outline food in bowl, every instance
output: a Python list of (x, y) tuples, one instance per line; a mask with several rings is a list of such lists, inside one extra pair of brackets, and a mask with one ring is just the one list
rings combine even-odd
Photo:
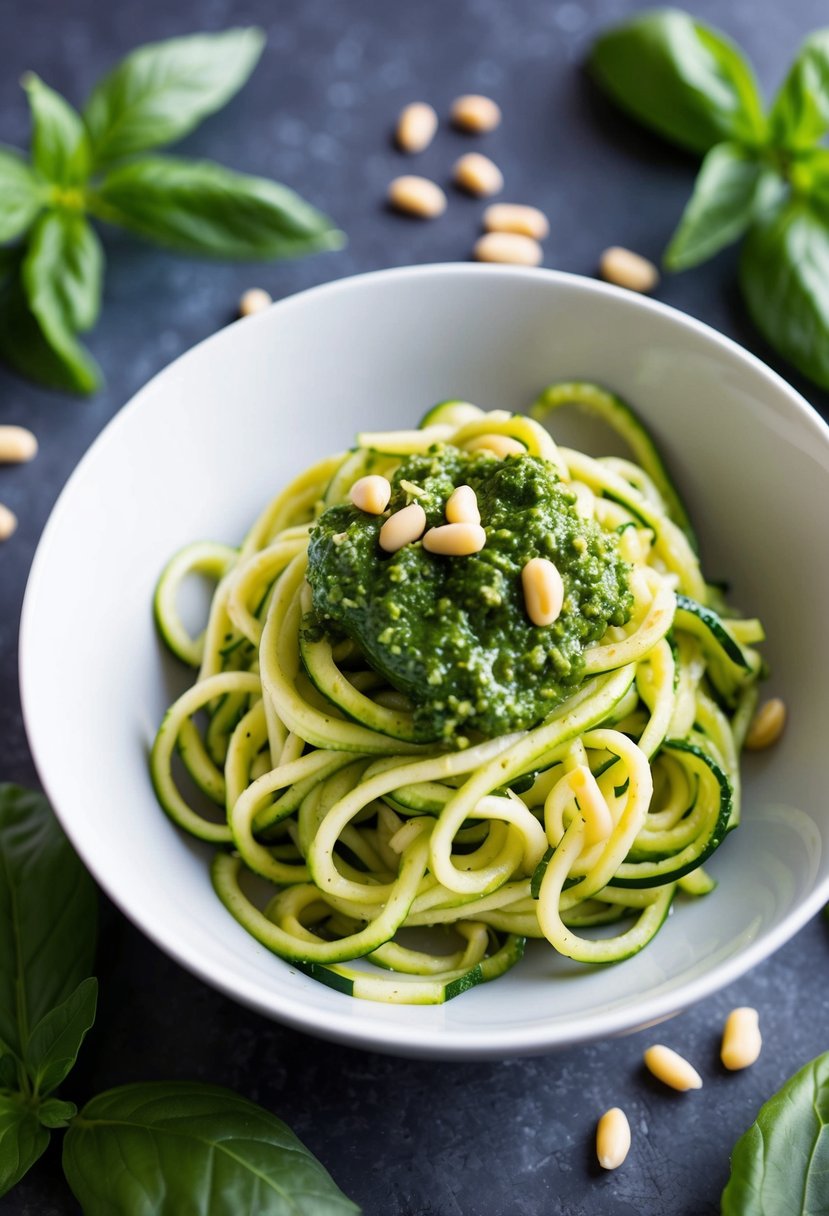
[[(594, 385), (567, 382), (546, 389), (527, 417), (451, 400), (431, 409), (417, 430), (361, 434), (354, 449), (308, 468), (267, 506), (239, 547), (192, 545), (171, 559), (156, 588), (155, 613), (161, 635), (177, 658), (198, 668), (198, 681), (169, 709), (155, 740), (150, 767), (159, 802), (180, 827), (218, 846), (212, 868), (214, 888), (229, 911), (263, 946), (348, 995), (396, 1003), (438, 1003), (504, 973), (520, 959), (527, 938), (545, 939), (560, 953), (583, 963), (617, 962), (641, 951), (663, 924), (677, 891), (699, 897), (713, 887), (702, 865), (739, 820), (739, 752), (755, 709), (763, 630), (758, 621), (737, 616), (701, 571), (689, 518), (651, 439), (626, 403)], [(540, 420), (564, 404), (576, 404), (604, 419), (627, 441), (636, 462), (558, 447)], [(194, 572), (218, 580), (204, 635), (192, 638), (178, 613), (178, 588)]]

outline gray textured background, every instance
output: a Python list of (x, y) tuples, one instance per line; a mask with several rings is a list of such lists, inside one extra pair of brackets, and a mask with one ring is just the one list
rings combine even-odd
[[(350, 237), (346, 250), (292, 264), (249, 267), (189, 261), (105, 232), (108, 266), (103, 317), (89, 343), (107, 375), (108, 386), (89, 402), (37, 390), (0, 369), (0, 421), (25, 423), (37, 432), (42, 450), (34, 466), (0, 469), (0, 498), (20, 515), (20, 531), (0, 551), (0, 780), (36, 781), (20, 718), (16, 665), (18, 611), (34, 546), (61, 485), (101, 427), (152, 374), (231, 319), (240, 291), (256, 282), (278, 297), (330, 279), (379, 267), (466, 258), (477, 233), (482, 204), (452, 193), (449, 211), (437, 224), (418, 224), (387, 212), (382, 201), (388, 179), (413, 165), (390, 147), (390, 130), (401, 105), (421, 97), (442, 112), (459, 91), (489, 92), (504, 105), (504, 125), (479, 144), (503, 166), (507, 198), (537, 203), (551, 216), (546, 265), (591, 274), (602, 247), (619, 242), (658, 258), (689, 194), (696, 164), (618, 115), (586, 82), (580, 64), (596, 30), (639, 6), (618, 0), (397, 0), (245, 0), (120, 0), (0, 0), (0, 141), (26, 146), (29, 122), (18, 78), (31, 68), (79, 104), (97, 77), (117, 58), (143, 40), (255, 21), (269, 30), (265, 56), (247, 89), (180, 148), (285, 181), (334, 216)], [(231, 1086), (287, 1120), (370, 1216), (652, 1216), (702, 1216), (717, 1212), (731, 1146), (763, 1102), (795, 1068), (829, 1047), (828, 926), (817, 919), (766, 964), (658, 1032), (698, 1062), (707, 1080), (703, 1092), (682, 1096), (666, 1092), (644, 1074), (639, 1060), (650, 1033), (531, 1060), (456, 1066), (393, 1060), (317, 1042), (240, 1009), (182, 971), (107, 906), (98, 970), (102, 982), (101, 1014), (65, 1093), (79, 1102), (105, 1086), (136, 1079), (198, 1078)], [(776, 86), (803, 35), (827, 20), (826, 0), (710, 0), (689, 4), (694, 12), (728, 30), (749, 50), (766, 92)], [(657, 295), (735, 337), (787, 375), (825, 415), (829, 402), (774, 358), (746, 321), (736, 292), (733, 250), (703, 268), (665, 281)], [(726, 1011), (743, 1002), (760, 1008), (767, 1047), (759, 1063), (744, 1075), (728, 1076), (717, 1065), (718, 1036)], [(58, 1147), (53, 1147), (24, 1183), (0, 1203), (0, 1213), (46, 1216), (77, 1211), (60, 1177)], [(592, 1137), (596, 1116), (616, 1102), (629, 1112), (635, 1144), (623, 1170), (605, 1175), (593, 1162)], [(446, 128), (417, 166), (444, 181), (456, 155), (476, 144)]]

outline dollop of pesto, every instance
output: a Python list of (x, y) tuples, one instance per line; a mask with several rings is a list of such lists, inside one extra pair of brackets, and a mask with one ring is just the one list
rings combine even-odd
[[(314, 606), (302, 627), (322, 631), (334, 640), (349, 637), (358, 644), (370, 666), (411, 699), (419, 738), (457, 742), (468, 731), (490, 737), (537, 724), (582, 681), (585, 647), (601, 638), (609, 624), (624, 625), (632, 609), (628, 565), (619, 556), (616, 537), (577, 514), (574, 495), (547, 461), (526, 454), (499, 459), (486, 452), (466, 452), (448, 445), (435, 445), (428, 454), (408, 457), (393, 476), (390, 509), (382, 516), (369, 516), (348, 503), (325, 510), (310, 533), (308, 575)], [(429, 527), (443, 524), (446, 501), (454, 489), (466, 483), (475, 490), (487, 539), (483, 551), (464, 557), (432, 555), (417, 541), (390, 555), (379, 547), (379, 531), (389, 514), (417, 500), (425, 510)], [(566, 595), (561, 615), (549, 628), (532, 625), (524, 606), (520, 572), (529, 559), (539, 556), (552, 560), (562, 575)]]

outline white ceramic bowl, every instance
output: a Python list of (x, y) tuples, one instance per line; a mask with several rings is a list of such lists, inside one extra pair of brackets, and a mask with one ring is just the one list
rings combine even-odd
[[(371, 274), (307, 291), (213, 336), (152, 380), (106, 429), (69, 480), (44, 533), (26, 592), (20, 666), (26, 723), (39, 772), (65, 829), (100, 885), (137, 925), (183, 965), (242, 1003), (312, 1033), (398, 1054), (460, 1058), (530, 1053), (636, 1028), (665, 1017), (718, 988), (779, 947), (829, 898), (829, 810), (823, 769), (829, 663), (822, 643), (829, 592), (829, 553), (824, 532), (829, 493), (829, 429), (795, 392), (755, 358), (702, 324), (657, 303), (590, 280), (547, 271), (446, 264)], [(593, 970), (564, 961), (540, 944), (506, 977), (434, 1009), (389, 1007), (351, 999), (306, 978), (259, 945), (227, 914), (210, 887), (207, 850), (175, 829), (156, 804), (147, 772), (147, 754), (156, 726), (183, 678), (154, 635), (150, 604), (157, 573), (173, 550), (196, 538), (236, 543), (261, 506), (287, 478), (321, 456), (350, 444), (355, 430), (411, 426), (431, 403), (452, 396), (521, 411), (550, 380), (585, 377), (612, 387), (635, 404), (653, 431), (688, 500), (703, 543), (707, 574), (732, 580), (734, 601), (766, 622), (772, 690), (787, 701), (791, 717), (783, 741), (769, 753), (745, 758), (745, 823), (725, 842), (710, 866), (720, 885), (708, 898), (682, 904), (646, 951), (621, 965)]]

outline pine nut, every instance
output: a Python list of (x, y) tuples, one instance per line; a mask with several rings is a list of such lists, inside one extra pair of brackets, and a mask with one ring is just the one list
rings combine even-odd
[(8, 425), (9, 426), (0, 426), (0, 462), (7, 463), (21, 463), (30, 461), (36, 456), (38, 449), (38, 443), (34, 434), (24, 427)]
[(768, 748), (779, 739), (785, 726), (786, 718), (786, 705), (780, 698), (772, 698), (764, 703), (757, 711), (749, 727), (745, 740), (745, 747), (750, 750), (762, 750)]
[(16, 517), (11, 510), (0, 503), (0, 541), (6, 540), (15, 532), (18, 522)]
[(378, 515), (383, 513), (387, 508), (391, 495), (391, 486), (387, 478), (379, 475), (368, 475), (357, 480), (352, 486), (350, 492), (350, 502), (360, 510), (370, 514)]
[(743, 1069), (751, 1065), (758, 1059), (762, 1045), (762, 1039), (759, 1027), (759, 1016), (757, 1010), (750, 1007), (738, 1007), (731, 1011), (725, 1023), (721, 1049), (721, 1059), (724, 1066), (733, 1071)]
[(655, 265), (644, 257), (622, 247), (610, 247), (603, 252), (600, 261), (600, 275), (607, 281), (636, 292), (647, 293), (654, 289), (659, 284), (659, 273)]
[(245, 317), (259, 313), (272, 304), (272, 298), (268, 292), (261, 288), (251, 288), (244, 293), (240, 300), (238, 310), (240, 316)]
[(423, 547), (431, 553), (454, 556), (466, 556), (480, 551), (484, 547), (486, 540), (485, 530), (478, 524), (461, 522), (448, 524), (429, 529), (423, 539)]
[(469, 485), (462, 485), (454, 490), (447, 501), (445, 511), (446, 520), (450, 523), (463, 523), (480, 524), (481, 519), (475, 492)]
[(406, 545), (419, 539), (423, 533), (426, 525), (426, 515), (422, 507), (417, 503), (412, 503), (396, 512), (387, 519), (380, 530), (379, 541), (381, 548), (388, 552), (396, 552)]
[(538, 266), (543, 259), (543, 250), (536, 240), (524, 235), (504, 232), (489, 232), (477, 240), (473, 248), (473, 255), (476, 260), (491, 263), (499, 263), (532, 266)]
[(497, 193), (503, 188), (504, 180), (500, 169), (487, 157), (479, 153), (466, 153), (456, 163), (454, 169), (454, 180), (457, 185), (472, 194), (479, 196), (489, 196)]
[(654, 1076), (668, 1086), (679, 1091), (701, 1088), (703, 1083), (701, 1077), (689, 1062), (667, 1046), (656, 1044), (647, 1049), (644, 1054), (645, 1065)]
[(522, 569), (522, 586), (526, 610), (533, 624), (542, 627), (549, 626), (557, 620), (561, 613), (564, 597), (564, 588), (561, 575), (555, 564), (546, 558), (538, 557), (529, 560)]
[(483, 226), (487, 232), (505, 232), (527, 236), (539, 241), (547, 237), (549, 233), (549, 223), (545, 214), (540, 210), (532, 206), (506, 203), (494, 203), (487, 207), (483, 215)]
[(467, 451), (477, 451), (482, 450), (489, 451), (502, 459), (509, 455), (519, 455), (526, 454), (526, 448), (518, 441), (510, 436), (494, 433), (487, 433), (475, 437), (466, 442), (465, 447)]
[(396, 139), (399, 147), (404, 153), (415, 154), (424, 151), (432, 141), (438, 126), (438, 116), (431, 105), (421, 102), (415, 102), (406, 106), (400, 114), (396, 130)]
[(614, 1106), (602, 1116), (597, 1125), (596, 1142), (597, 1157), (601, 1167), (607, 1170), (617, 1169), (627, 1157), (631, 1144), (631, 1134), (629, 1122), (623, 1110)]
[(427, 178), (411, 175), (405, 175), (392, 180), (388, 190), (390, 204), (398, 210), (420, 218), (435, 218), (445, 211), (447, 203), (446, 197), (441, 187)]
[(453, 102), (451, 109), (451, 119), (454, 125), (465, 131), (476, 133), (487, 133), (495, 129), (500, 124), (502, 116), (500, 108), (495, 101), (482, 95), (462, 95)]

